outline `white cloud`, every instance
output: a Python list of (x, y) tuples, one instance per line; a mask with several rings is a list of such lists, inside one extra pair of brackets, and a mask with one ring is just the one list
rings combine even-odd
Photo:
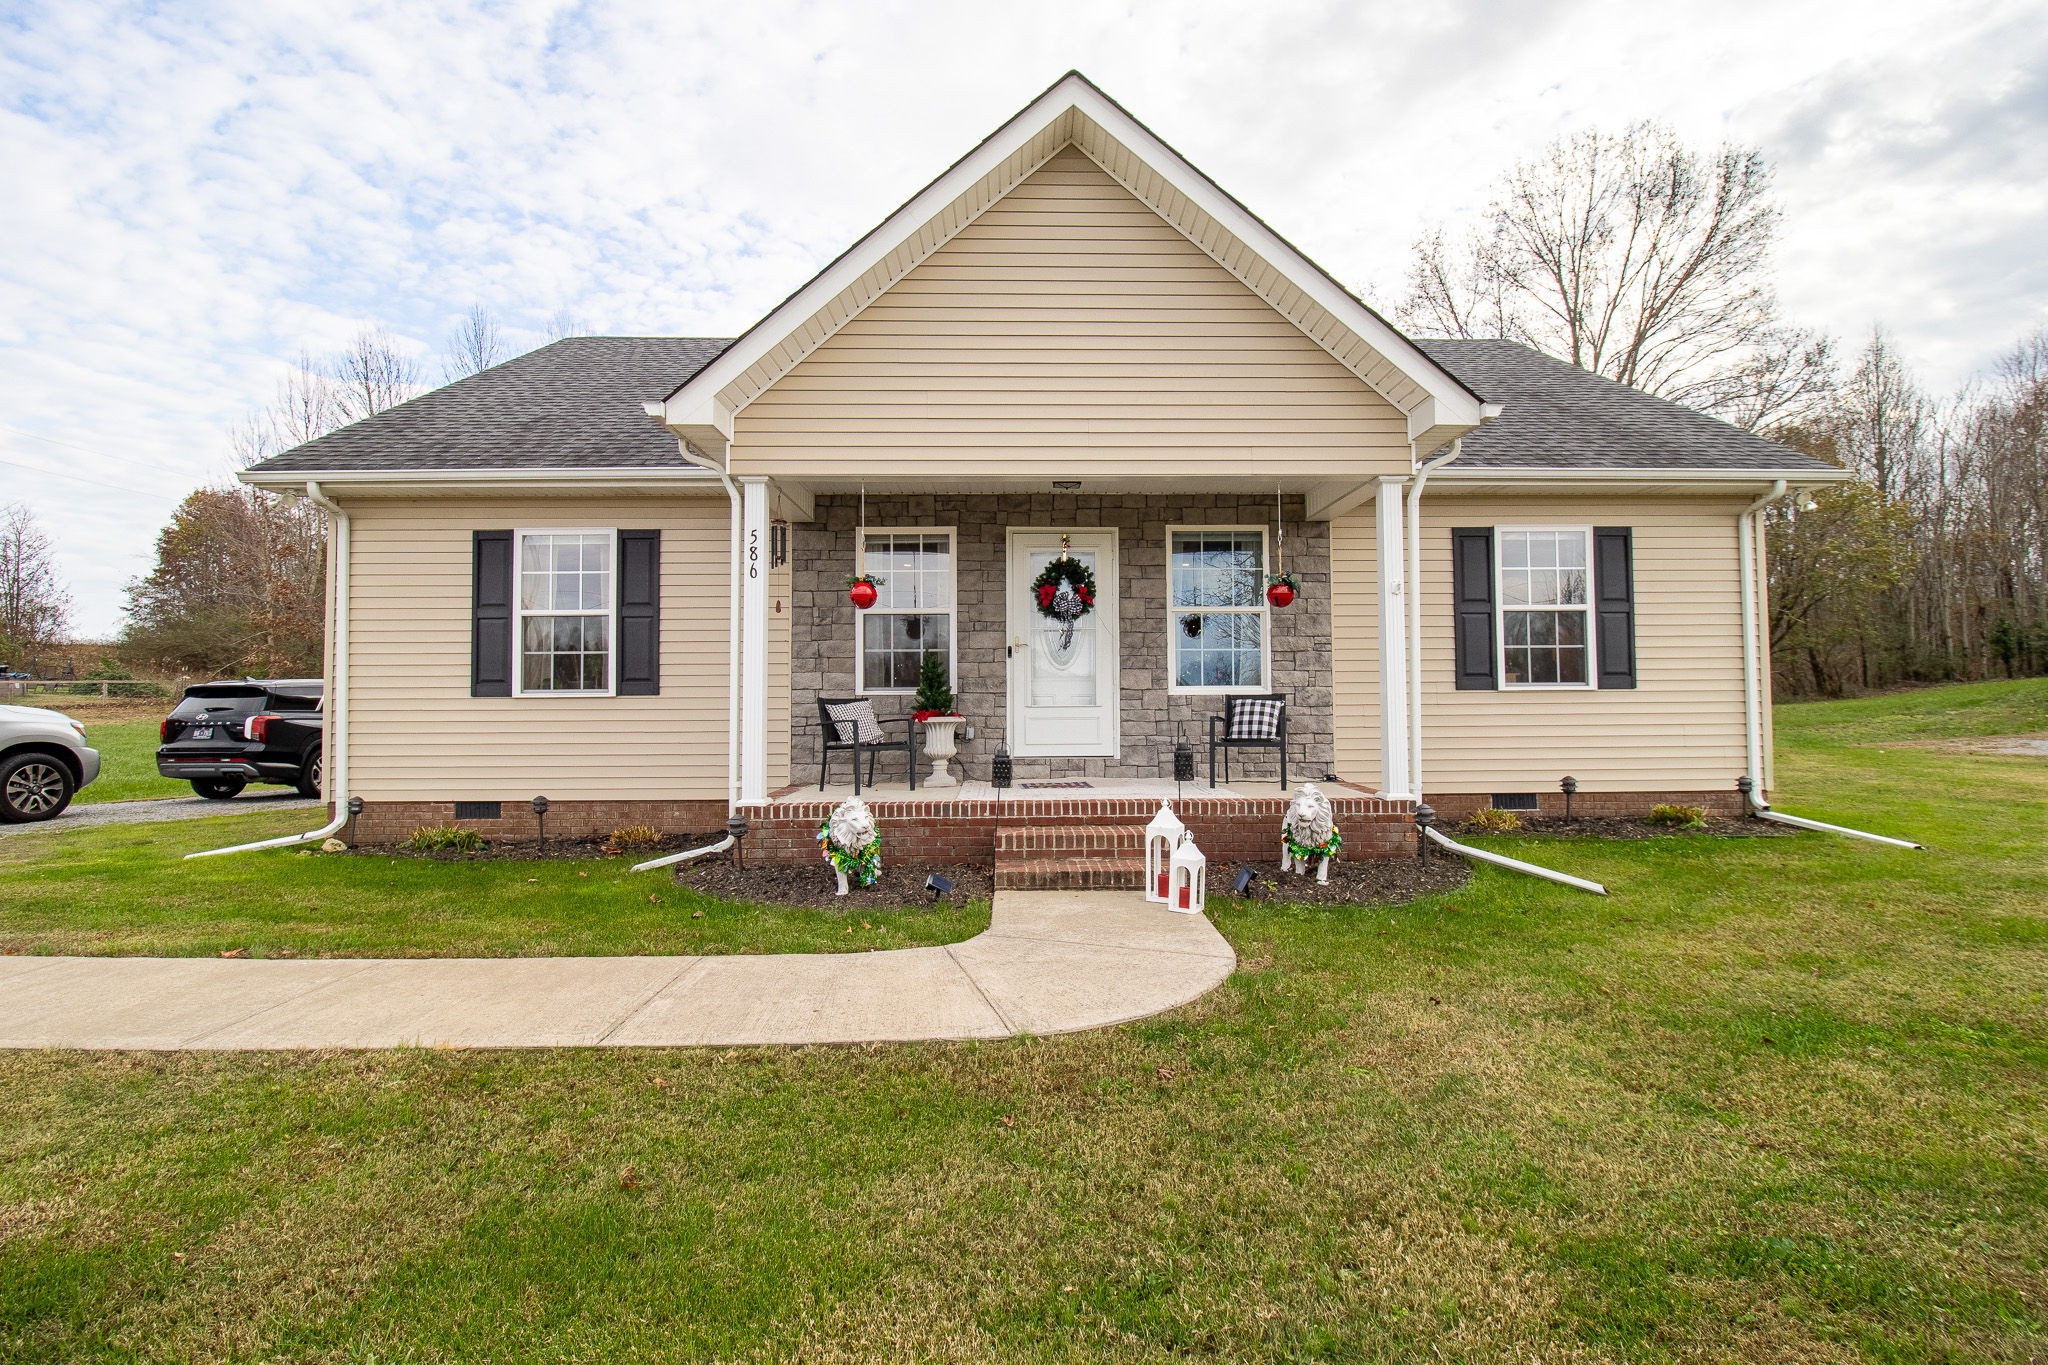
[(88, 631), (118, 627), (121, 582), (145, 569), (153, 536), (187, 488), (225, 469), (225, 428), (271, 390), (299, 348), (325, 349), (374, 319), (429, 356), (473, 299), (487, 303), (525, 346), (565, 307), (595, 330), (727, 335), (744, 327), (1067, 68), (1079, 67), (1342, 279), (1392, 292), (1418, 227), (1477, 210), (1500, 167), (1576, 126), (1659, 116), (1693, 139), (1756, 142), (1778, 161), (1788, 217), (1782, 290), (1799, 318), (1852, 337), (1882, 319), (1939, 386), (1952, 386), (2048, 314), (2048, 270), (2037, 247), (2048, 174), (2048, 32), (2035, 5), (1694, 3), (1154, 4), (908, 5), (580, 6), (508, 0), (471, 9), (247, 2), (181, 8), (75, 3), (0, 20), (0, 153), (10, 174), (0, 209), (0, 498), (31, 501), (55, 532)]

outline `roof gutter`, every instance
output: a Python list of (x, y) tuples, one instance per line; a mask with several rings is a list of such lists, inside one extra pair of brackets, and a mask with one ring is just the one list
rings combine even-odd
[(324, 762), (327, 793), (331, 800), (332, 819), (318, 829), (305, 833), (187, 854), (186, 860), (323, 841), (339, 832), (348, 821), (349, 711), (348, 702), (351, 566), (351, 524), (349, 515), (341, 506), (327, 497), (316, 480), (306, 483), (305, 497), (329, 516), (333, 538), (335, 569), (332, 597), (333, 687), (323, 707), (328, 719), (329, 749)]
[(1850, 470), (1835, 468), (1796, 468), (1740, 470), (1696, 468), (1672, 469), (1632, 469), (1614, 466), (1595, 468), (1563, 468), (1499, 467), (1468, 465), (1443, 473), (1445, 481), (1528, 484), (1661, 483), (1717, 485), (1752, 485), (1782, 481), (1794, 485), (1816, 485), (1851, 481), (1855, 476)]
[(491, 483), (594, 486), (668, 484), (680, 487), (703, 487), (711, 482), (703, 467), (693, 462), (686, 467), (666, 466), (583, 469), (532, 469), (442, 470), (429, 469), (377, 470), (241, 471), (236, 478), (249, 486), (272, 490), (297, 490), (315, 483), (337, 486), (411, 485), (426, 486), (443, 484), (460, 488)]

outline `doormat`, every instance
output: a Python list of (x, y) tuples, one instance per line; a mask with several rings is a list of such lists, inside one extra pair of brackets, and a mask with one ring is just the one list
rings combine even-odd
[(1020, 784), (1021, 788), (1034, 790), (1047, 789), (1084, 789), (1092, 787), (1092, 783), (1085, 780), (1062, 780), (1058, 781), (1025, 781)]

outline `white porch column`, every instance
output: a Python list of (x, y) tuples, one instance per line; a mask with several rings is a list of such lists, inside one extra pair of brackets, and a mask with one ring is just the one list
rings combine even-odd
[(740, 800), (744, 805), (767, 802), (767, 743), (770, 490), (766, 478), (742, 477), (738, 479), (742, 494), (742, 527), (739, 572), (741, 576), (741, 651)]
[(1405, 478), (1385, 475), (1378, 480), (1376, 498), (1376, 532), (1380, 666), (1381, 750), (1381, 793), (1403, 797), (1411, 795), (1409, 712), (1409, 662), (1407, 650), (1405, 521), (1402, 494)]

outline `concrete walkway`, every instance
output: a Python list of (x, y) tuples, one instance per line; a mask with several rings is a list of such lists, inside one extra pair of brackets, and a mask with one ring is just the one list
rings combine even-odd
[(987, 933), (951, 946), (864, 953), (697, 957), (243, 960), (208, 958), (0, 957), (0, 1048), (235, 1050), (425, 1046), (496, 1047), (753, 1045), (997, 1038), (1098, 1028), (1163, 1012), (1206, 994), (1234, 970), (1235, 953), (1204, 916), (1175, 914), (1130, 892), (1001, 891)]

